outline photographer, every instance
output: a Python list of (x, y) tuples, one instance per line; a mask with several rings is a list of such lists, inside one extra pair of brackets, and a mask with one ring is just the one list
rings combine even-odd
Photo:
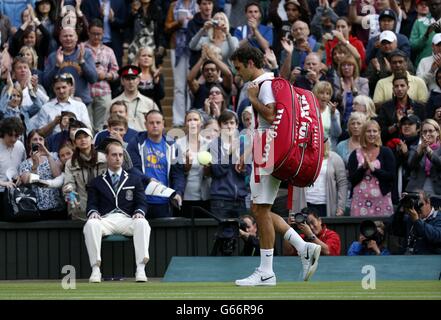
[[(31, 178), (31, 174), (38, 175), (38, 179), (45, 180), (52, 180), (62, 174), (61, 165), (56, 152), (50, 152), (45, 144), (44, 138), (39, 130), (32, 130), (28, 135), (26, 143), (27, 153), (28, 158), (20, 164), (18, 172), (20, 176), (22, 184), (32, 183)], [(40, 186), (36, 184), (32, 184), (32, 190), (36, 193), (37, 205), (42, 220), (57, 219), (67, 219), (67, 214), (65, 208), (65, 204), (59, 189), (55, 188), (48, 188)]]
[[(310, 30), (308, 24), (300, 20), (294, 22), (289, 33), (287, 32), (281, 41), (282, 50), (280, 60), (282, 65), (280, 71), (282, 77), (289, 79), (292, 71), (297, 70), (296, 72), (301, 74), (301, 70), (305, 67), (305, 60), (307, 55), (312, 52), (316, 52), (320, 50), (320, 43), (314, 38), (316, 37), (310, 35)], [(306, 75), (305, 70), (303, 75)]]
[(401, 200), (397, 211), (392, 218), (392, 231), (394, 235), (405, 237), (405, 241), (403, 250), (405, 254), (441, 254), (441, 211), (433, 209), (430, 199), (430, 195), (424, 191), (420, 191), (417, 195), (411, 194), (405, 194)]
[(62, 124), (60, 123), (62, 119), (61, 112), (66, 111), (74, 113), (77, 119), (87, 125), (88, 128), (91, 128), (91, 124), (86, 105), (82, 102), (75, 99), (72, 94), (72, 90), (76, 87), (73, 76), (69, 73), (55, 75), (52, 82), (52, 87), (56, 97), (43, 105), (41, 109), (31, 120), (31, 129), (39, 129), (45, 137), (53, 133), (57, 133), (62, 131)]
[[(229, 33), (230, 25), (227, 17), (224, 12), (219, 12), (214, 15), (213, 19), (205, 21), (202, 28), (190, 39), (189, 48), (192, 50), (200, 53), (204, 44), (211, 46), (216, 46), (220, 48), (220, 52), (222, 56), (222, 61), (227, 65), (231, 65), (229, 58), (239, 45), (239, 40)], [(198, 61), (195, 59), (194, 63), (190, 65), (192, 66)]]
[[(288, 217), (288, 224), (297, 227), (299, 233), (305, 241), (314, 243), (321, 246), (321, 254), (325, 255), (334, 256), (340, 255), (341, 243), (339, 235), (334, 231), (327, 228), (315, 210), (306, 207), (302, 209), (300, 213), (297, 213)], [(297, 255), (296, 250), (288, 241), (284, 240), (283, 245), (283, 255)]]
[(348, 250), (348, 256), (365, 255), (390, 255), (389, 251), (386, 247), (384, 241), (385, 230), (385, 226), (383, 222), (377, 221), (366, 220), (361, 223), (360, 227), (360, 231), (359, 240), (353, 242)]
[(76, 116), (74, 113), (67, 111), (62, 111), (61, 113), (59, 125), (61, 130), (60, 132), (54, 133), (46, 137), (47, 148), (51, 152), (58, 152), (62, 144), (69, 142), (73, 143), (71, 136), (75, 130), (79, 128), (83, 128), (88, 127), (80, 121), (76, 120)]
[(257, 233), (257, 225), (255, 220), (253, 216), (249, 215), (243, 215), (240, 220), (240, 228), (239, 230), (240, 234), (240, 238), (244, 241), (244, 245), (243, 249), (241, 253), (242, 256), (260, 256), (260, 248), (259, 239)]

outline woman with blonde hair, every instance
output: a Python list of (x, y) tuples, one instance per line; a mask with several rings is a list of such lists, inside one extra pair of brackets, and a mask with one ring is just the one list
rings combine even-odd
[[(209, 204), (210, 178), (204, 175), (204, 165), (199, 163), (198, 158), (199, 152), (208, 150), (210, 141), (202, 136), (201, 132), (204, 122), (201, 112), (195, 109), (191, 109), (186, 113), (185, 120), (185, 129), (186, 135), (178, 139), (176, 142), (178, 153), (178, 160), (183, 166), (186, 183), (183, 199), (183, 206), (181, 211), (186, 217), (190, 217), (191, 211), (193, 206), (199, 206), (209, 210)], [(195, 217), (207, 217), (203, 214), (195, 212)]]
[(382, 146), (380, 125), (374, 120), (369, 120), (362, 127), (361, 132), (360, 143), (361, 147), (353, 151), (350, 156), (348, 165), (352, 199), (351, 208), (351, 216), (388, 216), (393, 213), (393, 209), (391, 193), (394, 185), (395, 165), (395, 158), (390, 148)]
[(229, 33), (230, 25), (227, 16), (222, 12), (218, 12), (213, 17), (213, 19), (206, 21), (201, 29), (195, 35), (191, 40), (189, 44), (190, 49), (198, 51), (202, 49), (203, 45), (205, 44), (220, 48), (223, 62), (231, 67), (230, 57), (239, 46), (239, 40)]
[(138, 89), (140, 93), (150, 98), (157, 104), (158, 108), (162, 111), (161, 102), (165, 95), (164, 88), (164, 80), (161, 67), (157, 68), (156, 64), (155, 55), (153, 48), (149, 47), (143, 47), (139, 49), (136, 55), (135, 62), (136, 65), (141, 68), (140, 83), (139, 81)]
[(329, 82), (325, 81), (320, 81), (315, 84), (313, 91), (319, 102), (321, 115), (325, 138), (330, 138), (331, 146), (331, 150), (334, 150), (337, 144), (338, 138), (342, 132), (340, 122), (340, 114), (336, 107), (337, 107), (337, 103), (331, 102), (331, 98), (333, 94), (332, 86)]
[(367, 120), (375, 120), (378, 116), (376, 113), (376, 109), (375, 105), (373, 101), (369, 96), (365, 95), (359, 95), (354, 98), (353, 103), (353, 111), (361, 112), (365, 114), (367, 118)]
[[(24, 46), (20, 48), (19, 54), (27, 59), (31, 72), (36, 72), (34, 71), (38, 69), (38, 56), (34, 48), (30, 46)], [(41, 73), (41, 72), (39, 69), (38, 71)]]
[(432, 195), (441, 195), (441, 149), (440, 145), (441, 133), (440, 125), (433, 119), (427, 119), (422, 123), (421, 130), (420, 145), (411, 147), (408, 159), (408, 165), (410, 172), (410, 176), (406, 191), (411, 192), (415, 192), (422, 190)]
[(347, 167), (350, 154), (356, 149), (361, 147), (360, 142), (361, 129), (368, 119), (364, 113), (358, 112), (352, 112), (348, 120), (348, 130), (349, 138), (338, 143), (336, 148), (336, 152), (340, 155), (344, 162), (346, 167)]

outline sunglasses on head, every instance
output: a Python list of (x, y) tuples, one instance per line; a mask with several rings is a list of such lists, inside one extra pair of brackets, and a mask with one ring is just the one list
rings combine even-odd
[(57, 75), (54, 77), (54, 82), (61, 81), (63, 81), (71, 84), (72, 86), (73, 84), (73, 78), (70, 74), (66, 74), (67, 73), (63, 74)]

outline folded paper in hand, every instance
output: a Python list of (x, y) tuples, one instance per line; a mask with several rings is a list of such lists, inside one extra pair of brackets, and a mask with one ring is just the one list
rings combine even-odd
[(175, 190), (167, 187), (157, 181), (151, 181), (147, 186), (145, 190), (145, 194), (147, 195), (163, 197), (169, 198), (175, 194)]

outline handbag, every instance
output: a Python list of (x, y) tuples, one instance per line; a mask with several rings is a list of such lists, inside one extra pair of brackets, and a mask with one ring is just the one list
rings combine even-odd
[(5, 190), (4, 203), (2, 207), (6, 209), (4, 213), (4, 220), (12, 222), (26, 222), (39, 220), (40, 218), (39, 210), (37, 204), (37, 195), (33, 190), (31, 186), (25, 185)]

